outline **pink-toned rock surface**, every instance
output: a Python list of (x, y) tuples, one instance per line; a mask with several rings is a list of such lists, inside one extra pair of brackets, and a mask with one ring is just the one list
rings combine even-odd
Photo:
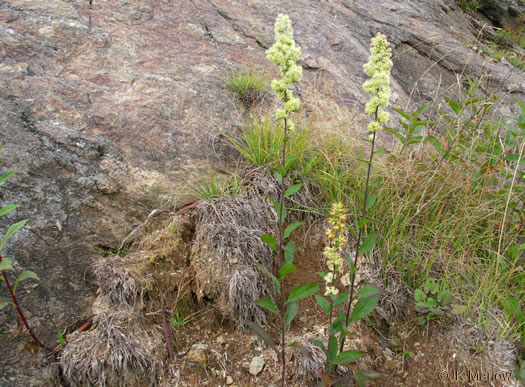
[[(30, 218), (30, 222), (8, 245), (5, 252), (18, 269), (32, 269), (40, 275), (40, 283), (20, 288), (21, 303), (37, 333), (48, 343), (54, 343), (57, 329), (74, 328), (88, 318), (94, 290), (90, 268), (95, 246), (118, 247), (119, 241), (154, 208), (169, 208), (177, 203), (181, 191), (199, 172), (223, 167), (234, 155), (221, 133), (233, 133), (242, 124), (243, 106), (225, 89), (223, 78), (235, 69), (256, 66), (275, 77), (276, 71), (265, 58), (265, 49), (273, 43), (273, 23), (278, 13), (287, 13), (293, 21), (296, 39), (303, 52), (304, 78), (298, 86), (307, 108), (325, 108), (329, 103), (348, 110), (359, 128), (368, 122), (361, 112), (367, 97), (360, 87), (365, 78), (361, 67), (367, 60), (369, 40), (379, 30), (392, 42), (394, 55), (393, 84), (395, 106), (437, 100), (453, 90), (462, 73), (477, 79), (488, 72), (489, 88), (523, 98), (525, 87), (523, 73), (509, 65), (493, 62), (475, 52), (477, 29), (451, 0), (394, 1), (220, 0), (69, 0), (0, 1), (0, 140), (4, 143), (3, 170), (15, 169), (19, 172), (1, 188), (2, 204), (21, 204), (21, 208), (2, 219), (2, 231), (19, 219)], [(49, 379), (53, 368), (40, 368), (44, 355), (25, 352), (23, 338), (15, 337), (16, 325), (14, 311), (0, 311), (0, 385), (39, 385)], [(515, 116), (516, 106), (502, 104), (501, 113), (510, 118)]]

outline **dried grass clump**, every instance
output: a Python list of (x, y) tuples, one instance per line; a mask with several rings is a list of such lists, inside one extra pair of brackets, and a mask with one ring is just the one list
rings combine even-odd
[[(514, 371), (515, 365), (519, 356), (517, 346), (509, 341), (494, 334), (490, 335), (482, 328), (477, 324), (472, 321), (461, 322), (457, 320), (450, 329), (450, 335), (452, 339), (452, 346), (456, 349), (462, 350), (470, 357), (472, 348), (485, 348), (484, 352), (481, 354), (481, 358), (491, 365), (496, 371), (503, 372), (509, 372)], [(498, 314), (497, 310), (493, 313)]]
[[(320, 381), (321, 372), (324, 372), (326, 364), (326, 353), (320, 348), (309, 341), (312, 337), (311, 332), (300, 336), (291, 337), (290, 341), (299, 345), (289, 347), (287, 351), (294, 366), (291, 371), (294, 377), (294, 380), (302, 380), (312, 382)], [(348, 367), (344, 366), (338, 366), (338, 374), (341, 376), (348, 372)], [(324, 327), (320, 326), (317, 326), (313, 329), (320, 334), (324, 334)], [(326, 338), (319, 339), (327, 346)], [(351, 349), (347, 343), (344, 350)]]
[(154, 385), (162, 373), (162, 364), (160, 359), (165, 358), (164, 347), (160, 334), (146, 325), (145, 321), (131, 311), (109, 311), (98, 315), (93, 319), (95, 328), (90, 331), (73, 336), (65, 347), (60, 359), (60, 363), (66, 378), (73, 386), (87, 386), (92, 385), (107, 386)]
[[(192, 248), (192, 264), (196, 274), (196, 293), (199, 301), (205, 298), (213, 300), (215, 305), (222, 315), (237, 320), (240, 326), (244, 327), (247, 320), (254, 321), (262, 325), (266, 324), (265, 312), (254, 304), (259, 297), (272, 297), (274, 292), (271, 282), (257, 266), (259, 264), (272, 271), (274, 260), (273, 252), (259, 237), (264, 234), (274, 235), (277, 228), (277, 214), (268, 196), (278, 198), (278, 183), (268, 170), (247, 168), (239, 172), (243, 187), (242, 194), (234, 198), (224, 197), (200, 203), (195, 209), (196, 220), (195, 225), (195, 237)], [(297, 207), (297, 203), (309, 204), (313, 203), (312, 193), (307, 190), (301, 190), (289, 198), (293, 200), (286, 203), (288, 208)]]
[(196, 222), (195, 237), (192, 249), (192, 264), (196, 274), (196, 293), (199, 301), (205, 298), (214, 300), (214, 304), (222, 315), (237, 320), (239, 326), (244, 327), (247, 320), (255, 321), (265, 326), (266, 321), (265, 312), (254, 304), (257, 299), (264, 296), (272, 297), (274, 291), (270, 281), (257, 266), (259, 263), (271, 271), (274, 261), (273, 252), (259, 237), (264, 234), (272, 234), (276, 227), (276, 211), (266, 195), (277, 196), (277, 181), (265, 170), (246, 169), (241, 171), (242, 183), (246, 188), (241, 197), (231, 198), (227, 197), (203, 202), (196, 207)]
[[(271, 285), (256, 265), (260, 264), (270, 270), (273, 263), (272, 250), (260, 240), (260, 235), (271, 232), (271, 223), (275, 216), (268, 204), (259, 198), (225, 198), (202, 203), (198, 207), (195, 240), (192, 250), (193, 264), (196, 274), (197, 296), (200, 301), (205, 297), (213, 299), (217, 307), (222, 314), (236, 319), (242, 327), (246, 320), (254, 320), (265, 323), (264, 313), (253, 303), (260, 297), (274, 294)], [(252, 281), (247, 281), (242, 275), (248, 275)]]
[(311, 382), (318, 381), (320, 377), (320, 373), (324, 370), (326, 362), (326, 354), (321, 348), (307, 341), (302, 344), (303, 350), (295, 347), (294, 348), (292, 356), (294, 366), (293, 368), (297, 377), (303, 378)]
[(109, 302), (115, 305), (119, 305), (123, 304), (133, 308), (135, 307), (137, 300), (141, 301), (144, 293), (147, 288), (147, 280), (137, 275), (133, 270), (127, 257), (117, 257), (102, 257), (95, 262), (94, 267), (94, 271), (95, 277), (99, 285), (101, 292)]
[[(262, 326), (267, 324), (265, 313), (261, 309), (257, 307), (256, 302), (260, 297), (273, 297), (272, 292), (261, 293), (260, 281), (267, 282), (267, 279), (262, 276), (260, 270), (254, 268), (249, 266), (240, 266), (234, 273), (229, 281), (228, 292), (229, 300), (236, 300), (231, 304), (232, 310), (235, 316), (239, 316), (239, 323), (242, 328), (246, 327), (246, 320), (254, 321), (258, 324)], [(266, 287), (261, 290), (264, 291), (268, 290)]]

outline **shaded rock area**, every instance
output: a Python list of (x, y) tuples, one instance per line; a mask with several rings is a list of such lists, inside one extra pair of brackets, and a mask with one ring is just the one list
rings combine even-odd
[[(476, 39), (483, 25), (463, 13), (452, 0), (393, 1), (342, 0), (248, 1), (212, 0), (113, 1), (107, 0), (9, 0), (0, 2), (0, 140), (4, 143), (3, 170), (15, 169), (19, 172), (1, 188), (2, 204), (21, 204), (20, 208), (3, 218), (2, 233), (15, 221), (30, 218), (28, 225), (11, 239), (4, 252), (18, 269), (34, 270), (42, 281), (21, 286), (18, 294), (34, 330), (48, 343), (55, 343), (57, 330), (72, 330), (91, 318), (95, 291), (91, 266), (95, 255), (94, 247), (117, 249), (132, 227), (143, 222), (154, 208), (169, 208), (184, 203), (183, 190), (193, 177), (210, 168), (222, 169), (236, 157), (222, 135), (236, 133), (243, 123), (244, 107), (225, 89), (223, 79), (232, 69), (256, 67), (276, 77), (276, 71), (265, 58), (265, 50), (273, 43), (273, 23), (278, 13), (288, 13), (293, 22), (297, 44), (302, 48), (304, 77), (298, 87), (307, 111), (343, 108), (353, 118), (353, 128), (363, 129), (368, 121), (362, 112), (366, 97), (361, 85), (365, 78), (362, 68), (367, 59), (370, 38), (379, 30), (392, 42), (394, 58), (393, 77), (394, 107), (416, 106), (455, 93), (466, 78), (486, 78), (485, 90), (524, 99), (525, 79), (517, 68), (480, 56)], [(41, 385), (52, 379), (54, 372), (41, 352), (35, 354), (25, 351), (25, 333), (19, 335), (13, 309), (0, 312), (0, 385)], [(515, 120), (518, 106), (502, 101), (498, 108), (505, 119)], [(512, 11), (523, 12), (523, 7), (515, 1)]]

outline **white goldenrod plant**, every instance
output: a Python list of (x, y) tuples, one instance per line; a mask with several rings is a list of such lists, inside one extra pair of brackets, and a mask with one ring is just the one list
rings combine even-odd
[(300, 101), (293, 94), (289, 87), (300, 80), (303, 71), (296, 63), (301, 54), (301, 50), (295, 44), (291, 22), (289, 16), (280, 14), (275, 23), (275, 43), (266, 53), (268, 59), (280, 69), (281, 78), (272, 82), (272, 87), (282, 103), (282, 107), (276, 109), (275, 120), (284, 120), (284, 130), (283, 143), (280, 144), (282, 153), (280, 167), (273, 173), (279, 184), (278, 193), (278, 198), (270, 198), (278, 215), (278, 228), (277, 239), (268, 234), (262, 235), (261, 240), (269, 246), (277, 255), (277, 263), (279, 267), (277, 276), (269, 272), (266, 268), (259, 266), (271, 279), (277, 296), (277, 306), (270, 298), (264, 297), (257, 300), (257, 304), (275, 314), (280, 321), (280, 352), (267, 333), (259, 326), (252, 322), (247, 322), (248, 326), (274, 349), (281, 361), (281, 386), (285, 386), (286, 376), (286, 366), (285, 349), (287, 345), (286, 338), (286, 333), (291, 323), (299, 311), (298, 301), (314, 294), (319, 290), (319, 285), (315, 282), (300, 285), (291, 290), (286, 298), (282, 284), (288, 274), (295, 272), (296, 268), (294, 262), (294, 242), (289, 239), (292, 232), (304, 223), (298, 222), (290, 224), (285, 228), (286, 209), (285, 198), (291, 196), (301, 188), (301, 183), (285, 187), (285, 179), (289, 165), (286, 153), (286, 146), (288, 139), (288, 131), (295, 130), (295, 126), (288, 114), (299, 111)]
[[(371, 146), (367, 175), (361, 218), (357, 225), (358, 231), (352, 230), (357, 239), (353, 261), (344, 251), (347, 241), (347, 232), (350, 227), (347, 223), (347, 213), (343, 203), (334, 203), (331, 209), (326, 234), (329, 241), (323, 252), (329, 271), (328, 273), (320, 273), (324, 280), (325, 296), (315, 295), (318, 305), (329, 315), (328, 343), (324, 343), (319, 340), (311, 340), (314, 344), (319, 346), (326, 354), (325, 371), (322, 378), (324, 385), (332, 385), (337, 383), (337, 366), (342, 365), (351, 365), (365, 354), (354, 350), (344, 350), (345, 339), (350, 334), (349, 325), (358, 321), (372, 312), (378, 303), (380, 290), (368, 285), (363, 286), (354, 297), (358, 265), (358, 256), (366, 254), (374, 247), (377, 237), (375, 233), (364, 231), (373, 229), (370, 219), (366, 219), (366, 211), (374, 205), (375, 196), (368, 197), (369, 185), (376, 135), (388, 121), (388, 113), (384, 110), (388, 105), (390, 94), (390, 72), (392, 65), (390, 48), (385, 36), (379, 33), (371, 41), (369, 62), (364, 65), (365, 73), (371, 77), (362, 86), (372, 96), (365, 107), (366, 114), (373, 115), (373, 119), (368, 126)], [(358, 385), (364, 385), (364, 377), (374, 377), (375, 371), (353, 370), (353, 375)], [(339, 275), (342, 287), (349, 287), (349, 291), (339, 291), (336, 280)], [(365, 232), (366, 236), (362, 244), (360, 239)], [(344, 273), (346, 260), (348, 272)], [(353, 304), (353, 299), (357, 297), (357, 303)], [(346, 303), (346, 309), (341, 307)]]

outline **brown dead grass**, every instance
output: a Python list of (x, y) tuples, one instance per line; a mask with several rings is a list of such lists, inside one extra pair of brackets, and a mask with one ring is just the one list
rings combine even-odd
[(67, 379), (73, 386), (120, 386), (153, 384), (163, 374), (162, 359), (165, 357), (160, 333), (145, 320), (131, 310), (109, 311), (96, 315), (93, 322), (95, 328), (85, 333), (74, 335), (65, 347), (60, 359), (60, 364)]

